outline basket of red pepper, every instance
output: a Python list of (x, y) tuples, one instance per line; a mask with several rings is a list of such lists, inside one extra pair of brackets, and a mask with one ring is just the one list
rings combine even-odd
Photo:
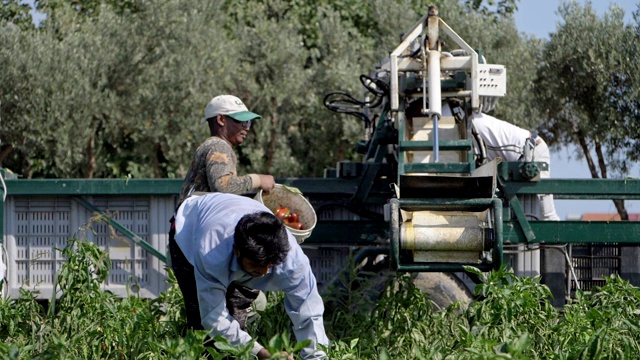
[(312, 206), (297, 188), (290, 187), (280, 184), (276, 184), (273, 190), (267, 194), (260, 190), (256, 195), (255, 199), (261, 202), (275, 214), (278, 218), (282, 220), (292, 234), (297, 239), (298, 243), (302, 243), (305, 239), (309, 237), (317, 222), (317, 217), (315, 211)]

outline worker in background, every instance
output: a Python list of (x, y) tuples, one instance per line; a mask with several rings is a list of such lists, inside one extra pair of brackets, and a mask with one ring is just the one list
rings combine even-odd
[[(324, 304), (317, 290), (316, 280), (308, 259), (295, 239), (282, 222), (261, 203), (251, 198), (230, 194), (213, 193), (200, 196), (192, 196), (186, 199), (178, 209), (175, 216), (175, 241), (179, 247), (171, 249), (174, 266), (189, 269), (187, 283), (197, 289), (201, 321), (204, 329), (211, 332), (211, 336), (221, 335), (237, 346), (246, 345), (253, 339), (230, 314), (224, 299), (234, 283), (252, 289), (267, 291), (283, 291), (285, 295), (285, 309), (293, 324), (293, 330), (298, 341), (311, 340), (311, 345), (301, 351), (304, 359), (316, 359), (326, 357), (325, 353), (318, 349), (318, 344), (329, 345), (323, 323)], [(256, 342), (251, 352), (260, 359), (270, 358), (271, 354), (261, 345)]]
[[(195, 155), (184, 180), (178, 202), (178, 206), (191, 194), (195, 192), (217, 192), (237, 194), (243, 194), (260, 189), (267, 193), (275, 187), (274, 176), (262, 174), (249, 174), (241, 176), (237, 174), (237, 158), (233, 148), (239, 145), (245, 140), (253, 122), (261, 118), (261, 116), (249, 111), (240, 99), (231, 95), (220, 95), (213, 98), (206, 107), (201, 123), (207, 123), (211, 134), (197, 149)], [(192, 269), (182, 269), (178, 262), (174, 262), (174, 251), (177, 247), (174, 238), (175, 231), (173, 222), (169, 234), (169, 250), (171, 254), (172, 268), (176, 276), (187, 307), (187, 328), (198, 330), (202, 329), (198, 307), (198, 299), (195, 287), (188, 283), (184, 283), (182, 279), (189, 279), (192, 274)], [(251, 311), (253, 302), (259, 296), (259, 291), (232, 284), (227, 296), (230, 313), (237, 319), (241, 326), (245, 326), (246, 318)]]
[(242, 194), (261, 189), (266, 192), (272, 190), (275, 184), (274, 176), (262, 174), (249, 174), (242, 176), (237, 175), (237, 158), (232, 148), (243, 143), (254, 121), (261, 119), (260, 115), (250, 112), (240, 99), (231, 95), (221, 95), (215, 97), (209, 102), (204, 111), (204, 117), (200, 122), (208, 124), (211, 136), (202, 143), (196, 151), (195, 156), (186, 175), (180, 194), (179, 204), (192, 192), (220, 192), (238, 194)]
[[(528, 161), (544, 162), (549, 165), (548, 170), (540, 171), (540, 178), (550, 178), (550, 151), (545, 141), (534, 133), (522, 128), (484, 113), (473, 114), (470, 118), (472, 126), (483, 141), (487, 152), (487, 160), (490, 161), (498, 157), (507, 162)], [(552, 194), (539, 194), (538, 197), (540, 204), (542, 216), (542, 220), (561, 220), (556, 212)]]

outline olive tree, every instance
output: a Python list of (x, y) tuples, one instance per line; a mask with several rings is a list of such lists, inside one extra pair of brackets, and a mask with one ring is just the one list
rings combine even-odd
[[(543, 130), (551, 145), (576, 144), (578, 151), (576, 156), (585, 158), (593, 178), (606, 178), (624, 175), (628, 169), (628, 162), (638, 158), (638, 132), (637, 128), (638, 108), (637, 96), (638, 92), (638, 35), (631, 26), (623, 24), (624, 11), (613, 4), (602, 18), (598, 17), (588, 2), (584, 7), (574, 3), (564, 3), (558, 10), (564, 22), (551, 37), (544, 49), (543, 62), (538, 71), (535, 89), (539, 105), (543, 109), (548, 120)], [(628, 218), (623, 200), (613, 200), (618, 212), (624, 220)]]
[(6, 40), (0, 51), (6, 81), (2, 81), (3, 128), (0, 135), (7, 151), (4, 164), (17, 167), (24, 177), (116, 177), (129, 175), (137, 177), (180, 176), (181, 167), (185, 170), (194, 147), (201, 139), (193, 134), (202, 126), (197, 122), (211, 90), (216, 91), (210, 80), (213, 75), (218, 81), (218, 91), (223, 91), (223, 83), (233, 81), (225, 73), (228, 64), (235, 62), (233, 42), (215, 40), (210, 25), (224, 21), (224, 14), (212, 4), (202, 1), (200, 16), (192, 17), (192, 10), (175, 1), (155, 4), (136, 15), (122, 16), (106, 7), (88, 21), (72, 9), (60, 8), (44, 27), (35, 32), (5, 31), (1, 34)]
[[(355, 118), (328, 112), (321, 103), (324, 96), (331, 90), (360, 91), (359, 75), (370, 73), (375, 64), (396, 46), (401, 34), (426, 12), (426, 5), (416, 0), (360, 0), (316, 2), (311, 0), (252, 0), (216, 2), (196, 0), (187, 3), (176, 0), (82, 0), (78, 1), (36, 0), (36, 8), (47, 15), (39, 27), (27, 27), (25, 8), (16, 0), (1, 3), (0, 71), (0, 166), (11, 168), (25, 177), (183, 177), (197, 146), (209, 135), (207, 127), (199, 122), (207, 102), (216, 94), (231, 93), (241, 97), (252, 110), (264, 116), (239, 150), (239, 171), (267, 172), (277, 176), (320, 176), (324, 168), (346, 159), (358, 159), (353, 146), (361, 136), (361, 123)], [(481, 32), (492, 61), (499, 63), (523, 47), (508, 16), (511, 1), (501, 1), (497, 16), (481, 15), (486, 3), (449, 1), (436, 1), (458, 25), (471, 24), (464, 36)], [(494, 27), (511, 35), (496, 35)]]

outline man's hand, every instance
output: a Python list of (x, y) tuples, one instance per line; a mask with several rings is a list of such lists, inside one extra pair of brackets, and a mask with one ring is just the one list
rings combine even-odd
[(258, 359), (268, 359), (272, 356), (266, 348), (262, 348), (256, 355)]
[(260, 180), (260, 185), (262, 190), (267, 194), (275, 187), (275, 180), (273, 176), (269, 175), (259, 174)]
[[(256, 355), (258, 359), (268, 359), (272, 356), (266, 348), (262, 348)], [(294, 360), (296, 359), (292, 356), (294, 355), (290, 355), (286, 352), (284, 351), (280, 354), (287, 356), (287, 360)]]

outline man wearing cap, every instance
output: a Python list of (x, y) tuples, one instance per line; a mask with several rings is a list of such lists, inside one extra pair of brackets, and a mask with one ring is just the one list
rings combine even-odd
[(249, 174), (239, 177), (236, 170), (237, 158), (232, 148), (239, 145), (245, 140), (253, 121), (260, 119), (260, 115), (250, 112), (240, 99), (231, 95), (221, 95), (215, 97), (210, 101), (205, 109), (202, 123), (208, 123), (211, 136), (199, 146), (185, 178), (180, 195), (179, 204), (192, 192), (220, 192), (238, 194), (242, 194), (261, 189), (266, 192), (272, 190), (275, 184), (274, 176), (261, 174)]
[[(238, 159), (232, 148), (244, 142), (254, 120), (261, 119), (260, 115), (250, 112), (240, 99), (231, 95), (221, 95), (213, 98), (206, 107), (201, 123), (207, 123), (211, 134), (197, 149), (193, 160), (184, 180), (178, 202), (179, 207), (193, 192), (215, 192), (237, 194), (243, 194), (260, 189), (268, 193), (276, 185), (273, 176), (262, 174), (250, 174), (239, 176), (236, 169)], [(169, 237), (169, 249), (171, 254), (172, 266), (185, 301), (188, 328), (199, 330), (203, 329), (200, 319), (197, 291), (194, 282), (184, 280), (193, 278), (193, 270), (175, 259), (177, 245), (175, 239), (175, 226), (173, 217)], [(227, 292), (227, 306), (231, 314), (243, 328), (248, 315), (252, 309), (252, 303), (259, 296), (259, 291), (232, 283)]]

